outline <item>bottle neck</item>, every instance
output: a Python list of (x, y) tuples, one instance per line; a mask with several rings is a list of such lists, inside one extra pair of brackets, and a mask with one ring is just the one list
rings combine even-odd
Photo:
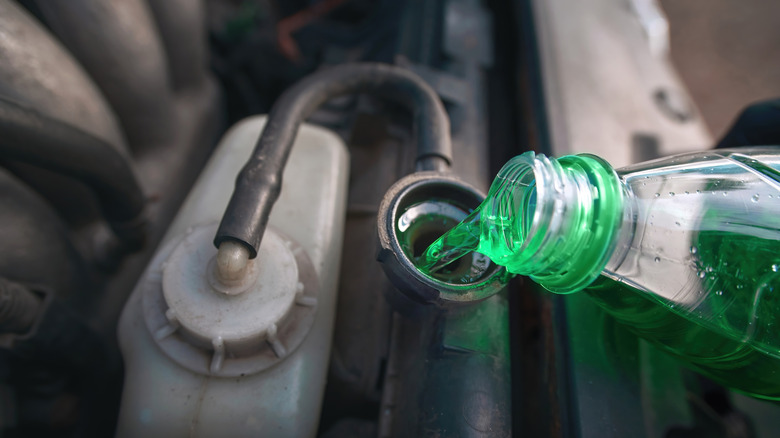
[(489, 256), (495, 263), (505, 266), (509, 272), (529, 276), (548, 290), (559, 293), (576, 292), (588, 286), (604, 268), (616, 246), (618, 233), (623, 221), (625, 193), (619, 178), (611, 166), (602, 159), (592, 155), (573, 155), (556, 159), (528, 152), (511, 159), (500, 171), (480, 212), (480, 252)]

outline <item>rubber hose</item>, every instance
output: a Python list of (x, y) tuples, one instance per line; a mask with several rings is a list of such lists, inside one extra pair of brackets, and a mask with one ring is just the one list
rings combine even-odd
[(145, 198), (127, 157), (104, 141), (65, 123), (42, 114), (11, 99), (0, 95), (0, 156), (30, 164), (76, 178), (86, 184), (97, 196), (103, 215), (117, 236), (129, 246), (137, 247), (144, 241), (146, 233)]
[(273, 205), (281, 192), (282, 174), (300, 124), (321, 105), (332, 98), (355, 93), (365, 93), (376, 94), (400, 103), (409, 109), (413, 114), (417, 140), (417, 170), (431, 170), (444, 171), (450, 166), (452, 153), (449, 118), (435, 91), (420, 77), (408, 70), (390, 65), (374, 63), (357, 63), (338, 66), (312, 74), (298, 83), (283, 94), (273, 106), (264, 129), (249, 160), (238, 175), (235, 188), (214, 240), (215, 247), (227, 240), (235, 240), (246, 244), (252, 258), (256, 257)]

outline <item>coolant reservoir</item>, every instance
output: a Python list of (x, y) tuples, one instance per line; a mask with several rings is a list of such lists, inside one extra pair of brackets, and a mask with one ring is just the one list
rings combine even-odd
[(216, 251), (212, 242), (219, 222), (229, 200), (237, 173), (248, 159), (267, 118), (258, 116), (241, 121), (224, 137), (171, 226), (158, 251), (130, 297), (119, 323), (119, 341), (125, 364), (125, 378), (117, 437), (229, 436), (251, 436), (298, 437), (315, 436), (328, 366), (344, 220), (348, 167), (346, 147), (333, 132), (305, 124), (300, 129), (284, 173), (282, 193), (274, 208), (257, 257), (252, 260), (243, 281), (226, 288), (213, 277)]

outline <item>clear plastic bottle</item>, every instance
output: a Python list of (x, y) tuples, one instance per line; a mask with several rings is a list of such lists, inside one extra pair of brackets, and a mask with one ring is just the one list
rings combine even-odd
[(594, 155), (575, 155), (554, 159), (528, 152), (509, 161), (496, 178), (484, 203), (459, 225), (434, 243), (418, 263), (422, 271), (436, 277), (461, 255), (476, 250), (514, 273), (529, 276), (547, 289), (559, 293), (585, 292), (608, 312), (642, 336), (718, 382), (742, 392), (762, 398), (780, 400), (780, 176), (780, 147), (757, 148), (709, 151), (654, 160), (614, 171), (608, 163)]

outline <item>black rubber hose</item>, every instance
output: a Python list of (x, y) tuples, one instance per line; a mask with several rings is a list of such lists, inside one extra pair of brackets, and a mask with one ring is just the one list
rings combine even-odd
[(234, 240), (242, 242), (248, 246), (251, 258), (256, 257), (271, 210), (280, 193), (283, 171), (300, 124), (318, 107), (334, 97), (357, 93), (367, 93), (376, 94), (401, 103), (413, 112), (417, 143), (417, 170), (445, 170), (450, 166), (452, 153), (449, 119), (443, 105), (434, 90), (420, 77), (406, 69), (384, 64), (359, 63), (341, 65), (310, 75), (285, 92), (274, 105), (252, 155), (237, 177), (236, 186), (215, 237), (214, 244), (218, 247), (224, 240)]
[(85, 183), (97, 196), (103, 215), (117, 236), (130, 247), (137, 247), (143, 242), (146, 233), (145, 198), (127, 157), (104, 141), (67, 124), (42, 114), (11, 99), (0, 95), (0, 156), (55, 171), (75, 178)]

